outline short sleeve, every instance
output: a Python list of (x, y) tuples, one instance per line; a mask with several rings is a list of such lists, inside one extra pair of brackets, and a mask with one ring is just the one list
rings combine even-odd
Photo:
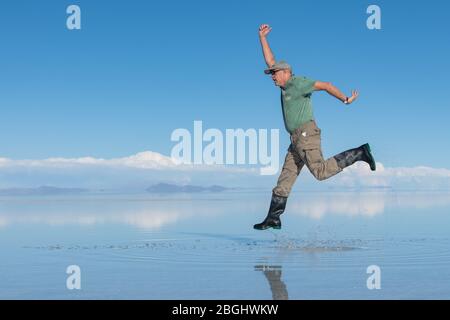
[(314, 93), (315, 88), (314, 88), (316, 81), (305, 77), (299, 77), (296, 84), (297, 86), (297, 90), (298, 90), (300, 94), (305, 95), (303, 96), (310, 95), (313, 91)]

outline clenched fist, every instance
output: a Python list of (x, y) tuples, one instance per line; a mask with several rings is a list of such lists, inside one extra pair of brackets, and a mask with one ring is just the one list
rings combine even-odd
[(265, 37), (270, 33), (272, 29), (269, 25), (265, 24), (262, 24), (259, 28), (259, 36), (261, 37)]

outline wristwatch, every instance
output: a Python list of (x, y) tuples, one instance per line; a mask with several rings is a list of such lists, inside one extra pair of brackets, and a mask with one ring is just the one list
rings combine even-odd
[(344, 103), (345, 104), (349, 104), (349, 97), (346, 97)]

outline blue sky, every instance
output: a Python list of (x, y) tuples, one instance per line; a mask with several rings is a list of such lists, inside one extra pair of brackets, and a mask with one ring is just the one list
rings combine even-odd
[[(289, 60), (296, 74), (333, 83), (347, 93), (355, 87), (362, 93), (359, 101), (348, 108), (325, 93), (314, 93), (315, 118), (322, 129), (324, 155), (328, 156), (370, 141), (377, 160), (388, 166), (426, 166), (450, 169), (450, 156), (448, 123), (450, 119), (449, 90), (450, 52), (448, 16), (450, 5), (447, 1), (286, 1), (276, 4), (272, 1), (178, 1), (163, 2), (143, 1), (64, 1), (58, 0), (34, 1), (2, 1), (0, 13), (1, 46), (0, 57), (0, 158), (25, 159), (90, 156), (100, 158), (123, 157), (147, 150), (169, 155), (174, 143), (170, 141), (170, 133), (177, 128), (192, 128), (194, 120), (202, 120), (205, 128), (281, 128), (281, 158), (289, 142), (282, 120), (278, 90), (262, 72), (265, 67), (257, 35), (258, 24), (269, 23), (274, 27), (269, 39), (277, 59)], [(82, 12), (82, 31), (69, 31), (66, 27), (66, 7), (71, 4), (80, 5)], [(382, 31), (371, 31), (366, 28), (366, 8), (371, 4), (380, 5), (382, 12)]]

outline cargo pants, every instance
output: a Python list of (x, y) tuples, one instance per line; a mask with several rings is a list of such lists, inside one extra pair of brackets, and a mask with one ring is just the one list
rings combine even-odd
[(288, 197), (294, 184), (305, 164), (315, 178), (321, 181), (329, 178), (342, 171), (334, 157), (324, 160), (321, 148), (321, 130), (317, 127), (316, 122), (313, 120), (306, 123), (294, 131), (291, 135), (291, 143), (288, 150), (283, 167), (276, 186), (273, 190), (273, 193), (282, 197)]

